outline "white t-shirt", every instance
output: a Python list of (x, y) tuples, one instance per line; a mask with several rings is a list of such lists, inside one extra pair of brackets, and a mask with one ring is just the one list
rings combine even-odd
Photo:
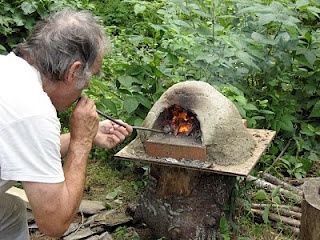
[(39, 72), (24, 60), (12, 53), (5, 56), (0, 55), (0, 193), (4, 192), (9, 188), (17, 181), (27, 181), (47, 183), (56, 183), (64, 181), (64, 176), (62, 168), (60, 150), (60, 132), (61, 126), (55, 109), (46, 93), (43, 90)]

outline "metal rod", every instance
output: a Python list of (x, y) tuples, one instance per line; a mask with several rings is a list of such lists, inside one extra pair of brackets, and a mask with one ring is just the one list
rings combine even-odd
[(106, 118), (107, 119), (108, 119), (113, 122), (121, 126), (127, 128), (125, 127), (127, 126), (122, 123), (116, 120), (104, 113), (98, 110), (96, 110), (98, 114)]
[(133, 126), (132, 125), (133, 129), (142, 130), (154, 132), (166, 134), (166, 132), (161, 130), (156, 129), (148, 128), (137, 126)]
[[(125, 127), (127, 126), (122, 123), (118, 121), (106, 114), (98, 110), (96, 110), (98, 114), (115, 123), (123, 127)], [(132, 126), (132, 128), (138, 130), (142, 130), (154, 132), (166, 134), (167, 133), (161, 130), (154, 129), (142, 127), (136, 126)]]

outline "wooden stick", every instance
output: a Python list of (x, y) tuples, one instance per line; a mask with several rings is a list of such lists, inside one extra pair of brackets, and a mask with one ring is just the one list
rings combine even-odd
[(289, 147), (291, 143), (292, 139), (289, 139), (287, 143), (280, 153), (277, 157), (273, 162), (271, 166), (266, 169), (265, 172), (268, 172), (270, 168), (274, 166), (276, 162), (280, 161), (279, 160)]
[(300, 234), (300, 228), (291, 226), (288, 226), (291, 230), (295, 236), (299, 236)]
[(287, 217), (294, 218), (298, 220), (302, 219), (301, 218), (302, 213), (300, 212), (295, 211), (288, 209), (290, 208), (277, 207), (281, 205), (276, 205), (264, 204), (267, 206), (263, 207), (259, 204), (252, 204), (252, 209), (263, 209), (267, 207), (270, 207), (270, 211), (271, 211), (279, 215)]
[(250, 205), (254, 208), (263, 209), (269, 206), (270, 206), (274, 208), (281, 209), (285, 209), (299, 213), (303, 212), (302, 211), (302, 209), (300, 207), (288, 205), (283, 205), (267, 204), (259, 204), (253, 203)]
[(262, 176), (265, 180), (275, 185), (280, 186), (285, 189), (289, 191), (291, 191), (298, 195), (303, 196), (303, 191), (295, 187), (290, 184), (283, 181), (270, 174), (266, 173), (263, 173)]
[[(282, 222), (291, 226), (298, 227), (300, 227), (300, 220), (293, 219), (291, 218), (278, 215), (279, 214), (271, 213), (269, 211), (268, 218), (271, 220), (278, 221)], [(263, 210), (255, 209), (252, 208), (251, 211), (255, 214), (261, 216), (263, 216)]]
[[(248, 177), (247, 175), (246, 181), (253, 181), (255, 185), (259, 188), (266, 189), (264, 190), (271, 191), (278, 187), (277, 186), (262, 179), (257, 178), (253, 176), (249, 175)], [(280, 188), (279, 191), (284, 197), (291, 199), (298, 203), (301, 203), (302, 201), (302, 196), (296, 194), (290, 191)]]

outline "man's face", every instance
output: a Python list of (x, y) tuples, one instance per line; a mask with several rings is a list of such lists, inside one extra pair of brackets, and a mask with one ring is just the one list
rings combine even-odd
[[(61, 81), (57, 83), (56, 90), (52, 94), (48, 94), (50, 97), (53, 104), (58, 111), (66, 110), (81, 96), (82, 90), (89, 87), (90, 79), (92, 75), (99, 75), (102, 64), (103, 58), (103, 52), (101, 52), (96, 59), (91, 67), (89, 71), (91, 75), (84, 77), (87, 79), (80, 79), (78, 75), (71, 72), (68, 77), (67, 81)], [(74, 63), (77, 64), (78, 62)]]

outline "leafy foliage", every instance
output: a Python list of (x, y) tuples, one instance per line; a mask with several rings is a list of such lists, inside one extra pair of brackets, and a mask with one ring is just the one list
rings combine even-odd
[(75, 0), (77, 1), (64, 0), (60, 1), (48, 0), (43, 0), (39, 1), (31, 0), (24, 1), (20, 0), (10, 1), (5, 1), (1, 0), (0, 3), (0, 53), (10, 52), (14, 46), (25, 38), (31, 30), (36, 21), (44, 17), (50, 12), (58, 10), (66, 7), (81, 8), (93, 9), (94, 6), (87, 1)]
[[(149, 1), (129, 0), (123, 1), (119, 0), (111, 1), (65, 0), (57, 1), (49, 0), (5, 1), (1, 0), (0, 5), (0, 53), (8, 52), (19, 42), (25, 38), (35, 22), (51, 11), (67, 6), (89, 9), (101, 17), (112, 40), (113, 50), (104, 60), (103, 71), (106, 77), (102, 79), (93, 79), (90, 88), (84, 92), (96, 101), (97, 108), (134, 125), (140, 125), (154, 103), (166, 89), (178, 82), (193, 79), (207, 82), (215, 87), (235, 104), (243, 118), (247, 119), (249, 127), (271, 129), (276, 131), (277, 135), (269, 149), (259, 162), (255, 170), (269, 171), (275, 174), (300, 178), (308, 174), (314, 162), (319, 160), (320, 152), (320, 71), (320, 31), (318, 30), (320, 9), (320, 2), (316, 0), (301, 0), (297, 1), (281, 0), (161, 0)], [(278, 203), (276, 191), (270, 196), (259, 190), (254, 197), (267, 201)], [(106, 152), (94, 148), (91, 156), (103, 159), (107, 157)], [(222, 220), (220, 226), (225, 238), (229, 237), (229, 229)], [(68, 112), (60, 114), (63, 125), (67, 126)], [(266, 223), (268, 213), (266, 208), (264, 217)], [(112, 154), (117, 149), (107, 152)]]
[[(280, 0), (276, 1), (262, 0), (228, 0), (224, 1), (214, 0), (176, 0), (142, 1), (135, 0), (119, 1), (73, 1), (65, 0), (57, 2), (51, 0), (31, 1), (16, 1), (7, 2), (1, 1), (0, 34), (0, 53), (10, 51), (17, 43), (25, 38), (35, 22), (51, 11), (67, 6), (90, 9), (100, 16), (112, 40), (113, 52), (105, 58), (103, 68), (107, 81), (100, 79), (93, 79), (90, 88), (86, 91), (96, 102), (99, 109), (135, 125), (140, 125), (154, 103), (167, 88), (178, 82), (193, 79), (210, 83), (236, 104), (242, 117), (247, 119), (249, 127), (273, 129), (278, 132), (272, 145), (257, 166), (257, 170), (266, 170), (280, 175), (300, 177), (306, 176), (315, 161), (319, 160), (320, 150), (319, 140), (320, 136), (320, 82), (319, 77), (320, 61), (320, 33), (317, 29), (320, 11), (319, 2), (314, 0), (292, 1)], [(284, 154), (274, 161), (284, 148), (290, 143)]]
[[(105, 85), (118, 92), (116, 101), (121, 108), (116, 114), (122, 117), (129, 116), (126, 120), (132, 124), (140, 124), (153, 104), (164, 91), (174, 83), (191, 79), (209, 82), (234, 102), (243, 118), (247, 118), (249, 127), (274, 129), (278, 133), (270, 150), (263, 158), (259, 167), (266, 168), (274, 173), (299, 177), (305, 176), (312, 166), (312, 162), (318, 160), (320, 155), (319, 134), (320, 99), (319, 88), (319, 33), (316, 29), (319, 11), (318, 2), (305, 0), (294, 3), (287, 1), (246, 0), (230, 1), (209, 0), (205, 1), (170, 0), (156, 1), (141, 1), (129, 0), (120, 3), (127, 6), (131, 21), (126, 27), (121, 23), (107, 26), (107, 30), (112, 37), (114, 48), (113, 53), (106, 59), (105, 70), (111, 81)], [(293, 141), (285, 154), (273, 166), (273, 161), (289, 141)], [(106, 5), (102, 12), (111, 12)], [(109, 83), (117, 83), (111, 87)], [(136, 17), (132, 16), (133, 11)]]

